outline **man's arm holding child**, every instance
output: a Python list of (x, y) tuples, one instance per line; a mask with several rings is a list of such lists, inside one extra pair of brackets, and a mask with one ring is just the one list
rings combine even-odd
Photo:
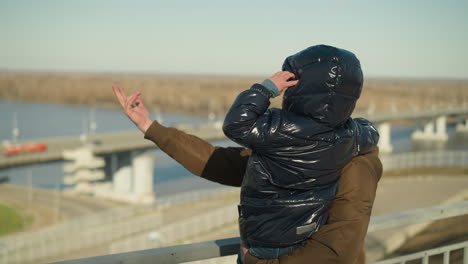
[(199, 176), (211, 181), (226, 185), (237, 187), (241, 185), (247, 162), (250, 155), (250, 150), (239, 147), (215, 147), (210, 143), (196, 136), (188, 134), (175, 128), (167, 127), (163, 126), (156, 121), (154, 121), (145, 134), (145, 138), (152, 141), (163, 151), (195, 175)]

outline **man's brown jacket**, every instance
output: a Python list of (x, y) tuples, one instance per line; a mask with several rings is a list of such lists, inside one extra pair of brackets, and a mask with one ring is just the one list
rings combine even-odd
[[(371, 153), (353, 158), (343, 169), (336, 196), (329, 211), (329, 217), (327, 223), (308, 240), (307, 244), (289, 254), (278, 259), (268, 260), (257, 259), (248, 253), (243, 261), (247, 264), (299, 264), (322, 263), (343, 263), (356, 264), (365, 263), (364, 242), (369, 222), (377, 185), (382, 173), (382, 166), (378, 156), (378, 150)], [(215, 182), (231, 186), (241, 186), (247, 162), (251, 152), (247, 149), (235, 147), (215, 147), (208, 142), (192, 135), (187, 134), (177, 129), (165, 127), (154, 121), (145, 134), (145, 138), (154, 142), (159, 148), (177, 161), (194, 174)]]

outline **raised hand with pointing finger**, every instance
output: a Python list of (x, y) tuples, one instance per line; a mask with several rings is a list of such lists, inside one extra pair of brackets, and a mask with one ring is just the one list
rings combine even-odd
[(141, 92), (136, 92), (127, 97), (123, 88), (119, 86), (115, 85), (112, 88), (116, 96), (122, 107), (124, 112), (131, 121), (144, 133), (147, 131), (152, 122), (150, 118), (149, 112), (144, 105), (140, 97)]

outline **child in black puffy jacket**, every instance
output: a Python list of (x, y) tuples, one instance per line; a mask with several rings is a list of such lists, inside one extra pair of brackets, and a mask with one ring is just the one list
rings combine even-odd
[[(287, 254), (300, 246), (326, 222), (328, 206), (334, 197), (341, 169), (354, 156), (371, 152), (376, 146), (379, 136), (377, 131), (371, 122), (360, 118), (352, 119), (351, 114), (360, 95), (363, 82), (363, 76), (359, 61), (354, 54), (348, 51), (325, 45), (320, 45), (308, 48), (287, 58), (283, 65), (283, 71), (275, 74), (261, 84), (256, 84), (239, 95), (228, 112), (223, 127), (224, 133), (232, 140), (252, 150), (242, 185), (239, 220), (241, 239), (252, 255), (260, 258), (271, 259)], [(269, 99), (280, 94), (285, 90), (282, 109), (269, 109)]]

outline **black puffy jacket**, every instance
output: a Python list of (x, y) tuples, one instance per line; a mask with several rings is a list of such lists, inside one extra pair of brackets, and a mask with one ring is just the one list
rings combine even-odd
[(372, 151), (378, 142), (378, 132), (370, 122), (364, 119), (352, 119), (350, 116), (361, 93), (363, 78), (359, 61), (352, 52), (323, 45), (311, 47), (287, 58), (282, 69), (292, 72), (299, 80), (297, 85), (289, 88), (284, 92), (283, 109), (268, 109), (271, 93), (260, 84), (254, 84), (252, 88), (241, 93), (234, 102), (225, 119), (223, 129), (227, 137), (240, 144), (253, 150), (249, 160), (242, 185), (241, 194), (239, 223), (241, 236), (248, 246), (273, 247), (285, 247), (305, 240), (326, 222), (328, 208), (334, 196), (341, 169), (353, 156)]

